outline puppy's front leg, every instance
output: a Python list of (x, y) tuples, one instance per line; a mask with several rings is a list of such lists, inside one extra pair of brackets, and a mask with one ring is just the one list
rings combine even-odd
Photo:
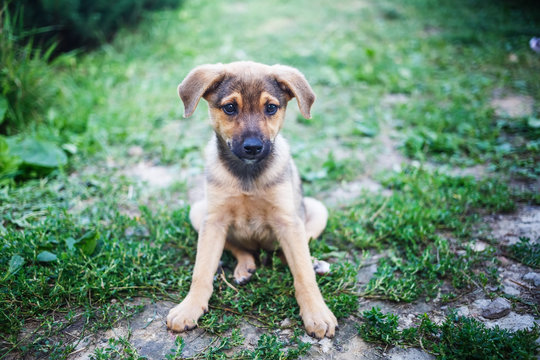
[(210, 299), (213, 289), (213, 277), (217, 269), (224, 247), (226, 236), (226, 224), (218, 222), (218, 220), (207, 217), (199, 233), (196, 258), (191, 286), (188, 294), (184, 300), (178, 305), (169, 311), (167, 318), (167, 325), (170, 329), (180, 332), (190, 330), (197, 326), (197, 321), (201, 315), (208, 310), (208, 300)]
[(303, 320), (307, 333), (320, 339), (325, 337), (333, 337), (335, 333), (335, 329), (337, 325), (337, 321), (334, 315), (329, 309), (324, 301), (317, 284), (309, 252), (308, 241), (303, 222), (299, 218), (292, 221), (285, 220), (279, 221), (278, 231), (278, 239), (294, 279), (295, 295), (300, 308), (300, 314)]

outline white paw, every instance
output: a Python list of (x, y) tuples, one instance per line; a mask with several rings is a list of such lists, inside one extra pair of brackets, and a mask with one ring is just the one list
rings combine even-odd
[(323, 275), (329, 273), (330, 271), (330, 265), (328, 262), (321, 260), (313, 259), (313, 268), (315, 272), (319, 275)]
[(304, 309), (301, 314), (307, 334), (313, 337), (320, 339), (326, 337), (330, 338), (334, 337), (336, 329), (338, 325), (337, 319), (324, 303), (315, 307), (313, 306), (308, 309)]
[(167, 318), (167, 327), (174, 331), (181, 332), (191, 330), (197, 326), (197, 321), (207, 310), (207, 304), (201, 304), (195, 301), (191, 301), (190, 299), (186, 298), (184, 301), (169, 311)]

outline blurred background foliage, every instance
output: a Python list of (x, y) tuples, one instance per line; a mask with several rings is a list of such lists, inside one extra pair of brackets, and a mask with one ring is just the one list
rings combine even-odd
[[(313, 121), (298, 118), (289, 127), (293, 137), (304, 135), (307, 128), (327, 137), (338, 137), (344, 147), (364, 149), (372, 145), (391, 115), (392, 126), (400, 132), (399, 145), (407, 157), (464, 166), (490, 162), (493, 168), (533, 179), (540, 174), (534, 165), (540, 152), (538, 106), (533, 104), (532, 113), (517, 120), (495, 114), (490, 102), (496, 91), (512, 92), (538, 99), (540, 95), (538, 56), (528, 46), (528, 40), (539, 33), (540, 13), (536, 2), (499, 0), (445, 1), (416, 0), (401, 4), (392, 1), (321, 4), (304, 16), (296, 11), (308, 5), (302, 1), (261, 6), (251, 1), (239, 3), (192, 1), (180, 10), (160, 13), (152, 10), (179, 6), (182, 0), (122, 0), (113, 2), (71, 0), (7, 1), (0, 8), (0, 184), (43, 174), (69, 164), (59, 154), (73, 155), (79, 151), (91, 154), (113, 143), (125, 142), (129, 145), (142, 145), (153, 153), (160, 147), (160, 161), (166, 163), (178, 158), (177, 154), (199, 149), (189, 138), (165, 145), (161, 136), (151, 137), (145, 128), (150, 123), (155, 130), (178, 118), (177, 109), (172, 110), (174, 87), (191, 67), (206, 62), (224, 62), (249, 59), (270, 63), (283, 63), (298, 67), (306, 74), (320, 95)], [(294, 149), (300, 158), (306, 180), (351, 180), (340, 169), (350, 168), (332, 154)], [(38, 164), (31, 158), (21, 158), (30, 143), (24, 139), (31, 139), (33, 148), (45, 148), (48, 158)], [(381, 100), (386, 94), (397, 94), (398, 102), (390, 104), (392, 115)], [(143, 24), (143, 31), (136, 31), (133, 26), (152, 13), (158, 15)], [(110, 41), (118, 31), (126, 33), (119, 41)], [(170, 84), (164, 73), (175, 79)]]
[[(56, 80), (55, 72), (70, 57), (111, 40), (120, 28), (136, 25), (146, 11), (178, 6), (182, 0), (121, 0), (117, 1), (45, 0), (19, 0), (3, 2), (0, 9), (0, 185), (17, 177), (24, 178), (44, 175), (55, 169), (66, 165), (66, 153), (72, 153), (76, 150), (72, 144), (66, 143), (63, 150), (54, 141), (38, 139), (33, 135), (8, 140), (5, 136), (15, 135), (24, 130), (35, 128), (39, 124), (54, 116), (51, 112), (52, 105), (62, 101), (61, 85)], [(87, 117), (64, 124), (52, 124), (63, 134), (66, 130), (76, 132), (84, 132)], [(58, 59), (58, 55), (74, 50), (66, 57)]]

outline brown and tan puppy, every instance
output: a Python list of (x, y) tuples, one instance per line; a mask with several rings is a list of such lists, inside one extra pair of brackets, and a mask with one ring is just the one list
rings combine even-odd
[(206, 198), (193, 205), (190, 214), (191, 223), (198, 232), (197, 252), (191, 287), (185, 299), (170, 311), (167, 317), (167, 326), (174, 331), (186, 331), (195, 327), (200, 316), (208, 310), (208, 302), (213, 289), (213, 277), (224, 249), (231, 251), (238, 261), (234, 274), (235, 281), (240, 284), (247, 282), (256, 268), (253, 252), (262, 249), (273, 251), (281, 248), (294, 279), (295, 294), (307, 333), (317, 338), (334, 337), (337, 320), (325, 303), (317, 285), (307, 242), (320, 235), (326, 225), (328, 214), (323, 204), (313, 198), (303, 198), (299, 174), (291, 157), (288, 145), (279, 133), (282, 126), (288, 101), (296, 97), (302, 115), (308, 119), (315, 96), (304, 76), (296, 69), (280, 65), (269, 66), (252, 62), (238, 62), (229, 64), (202, 65), (192, 70), (178, 87), (178, 92), (184, 104), (186, 117), (191, 116), (202, 96), (208, 102), (210, 118), (215, 132), (206, 149)]

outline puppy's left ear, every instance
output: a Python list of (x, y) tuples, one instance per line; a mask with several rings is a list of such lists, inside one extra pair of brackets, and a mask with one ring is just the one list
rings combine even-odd
[(273, 66), (275, 73), (276, 79), (282, 89), (289, 94), (291, 98), (296, 97), (300, 111), (305, 118), (309, 119), (311, 118), (310, 109), (314, 102), (316, 97), (312, 89), (303, 74), (296, 69), (288, 66), (278, 65)]
[(184, 117), (188, 117), (192, 115), (201, 97), (216, 84), (222, 80), (225, 75), (224, 66), (221, 64), (209, 64), (203, 65), (197, 67), (190, 72), (178, 87), (178, 93), (184, 105)]

